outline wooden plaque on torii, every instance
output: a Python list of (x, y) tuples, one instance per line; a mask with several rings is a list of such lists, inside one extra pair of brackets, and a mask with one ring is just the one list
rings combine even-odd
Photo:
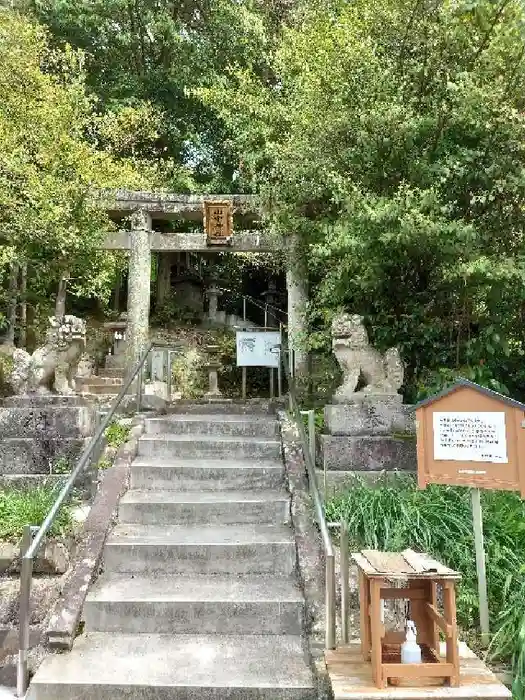
[(218, 245), (222, 246), (231, 244), (233, 233), (233, 210), (231, 201), (226, 200), (220, 201), (208, 201), (204, 203), (203, 223), (207, 239), (207, 245), (211, 246)]

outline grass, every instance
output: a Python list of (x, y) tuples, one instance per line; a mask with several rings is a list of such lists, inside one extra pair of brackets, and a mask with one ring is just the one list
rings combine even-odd
[[(41, 525), (57, 497), (60, 486), (47, 483), (36, 487), (24, 489), (20, 488), (8, 488), (0, 491), (0, 540), (18, 541), (22, 536), (24, 526), (28, 524), (37, 526)], [(64, 504), (60, 510), (50, 531), (50, 536), (63, 536), (72, 531), (73, 521), (71, 504)]]
[[(462, 579), (458, 591), (458, 622), (466, 632), (478, 631), (477, 584), (470, 495), (467, 489), (431, 485), (426, 490), (418, 490), (414, 480), (407, 477), (385, 475), (378, 487), (372, 487), (357, 478), (342, 494), (331, 499), (326, 506), (328, 519), (334, 521), (347, 520), (352, 546), (397, 551), (409, 547), (432, 554), (439, 560), (462, 573)], [(482, 497), (492, 639), (488, 657), (493, 661), (511, 662), (514, 673), (514, 698), (525, 700), (525, 504), (514, 492), (482, 492)]]

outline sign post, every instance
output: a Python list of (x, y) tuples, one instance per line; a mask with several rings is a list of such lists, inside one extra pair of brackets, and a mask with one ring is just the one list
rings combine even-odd
[(418, 471), (418, 486), (423, 488), (432, 483), (467, 487), (471, 489), (471, 499), (479, 598), (480, 626), (483, 641), (488, 642), (489, 632), (489, 616), (481, 499), (480, 489), (519, 491), (523, 499), (525, 494), (525, 405), (467, 380), (461, 379), (448, 389), (415, 405), (416, 415)]
[(270, 393), (272, 399), (274, 394), (274, 368), (279, 370), (280, 364), (281, 338), (281, 333), (279, 330), (257, 329), (247, 330), (245, 329), (236, 331), (236, 346), (237, 366), (243, 368), (242, 383), (242, 390), (243, 398), (246, 398), (246, 367), (268, 367), (270, 372)]
[(484, 546), (484, 541), (481, 498), (481, 490), (476, 488), (471, 490), (471, 499), (474, 533), (478, 587), (480, 622), (481, 633), (484, 644), (488, 644), (490, 631), (489, 620), (488, 593), (487, 591), (486, 570), (486, 556)]

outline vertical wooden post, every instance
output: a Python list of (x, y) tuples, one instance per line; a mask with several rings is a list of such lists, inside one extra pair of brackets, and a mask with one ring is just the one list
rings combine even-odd
[(359, 587), (360, 609), (360, 624), (361, 646), (362, 655), (364, 661), (369, 661), (371, 656), (371, 640), (370, 617), (369, 581), (366, 577), (363, 571), (359, 568)]
[(471, 499), (474, 533), (478, 587), (481, 635), (483, 643), (488, 644), (490, 631), (489, 622), (488, 593), (487, 595), (486, 567), (484, 543), (482, 512), (480, 489), (471, 489)]
[(244, 365), (242, 368), (242, 400), (246, 399), (247, 391), (247, 369)]
[(370, 587), (370, 613), (371, 635), (371, 657), (372, 673), (375, 684), (377, 688), (384, 688), (386, 684), (382, 674), (382, 629), (381, 618), (380, 585), (380, 580), (370, 579), (369, 583)]
[(456, 609), (455, 581), (445, 581), (443, 585), (444, 611), (445, 619), (451, 628), (451, 634), (446, 641), (446, 661), (454, 666), (456, 670), (450, 681), (451, 687), (458, 687), (460, 682), (459, 673), (459, 655), (457, 634)]

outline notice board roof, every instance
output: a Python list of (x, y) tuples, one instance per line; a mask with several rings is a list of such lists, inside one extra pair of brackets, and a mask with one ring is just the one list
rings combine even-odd
[(410, 409), (414, 411), (420, 408), (436, 402), (445, 397), (462, 388), (469, 388), (475, 390), (484, 395), (499, 401), (515, 408), (525, 411), (525, 403), (523, 403), (480, 385), (464, 378), (458, 378), (455, 383), (440, 392), (429, 397), (412, 406)]

